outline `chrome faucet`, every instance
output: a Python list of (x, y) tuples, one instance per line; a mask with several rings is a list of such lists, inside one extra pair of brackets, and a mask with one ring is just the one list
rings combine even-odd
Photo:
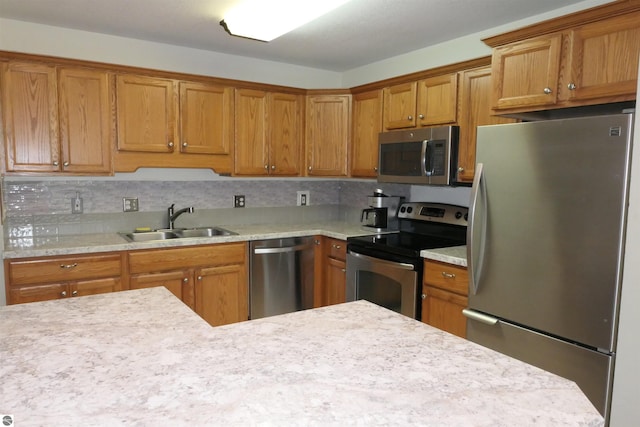
[(174, 229), (174, 223), (177, 218), (184, 213), (193, 213), (194, 211), (194, 207), (189, 207), (181, 209), (176, 212), (174, 212), (174, 210), (175, 204), (172, 204), (168, 209), (168, 228), (170, 229)]

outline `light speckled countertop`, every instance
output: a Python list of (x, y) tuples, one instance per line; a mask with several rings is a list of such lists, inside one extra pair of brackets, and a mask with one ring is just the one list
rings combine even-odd
[(324, 425), (539, 426), (602, 426), (603, 419), (574, 383), (365, 301), (360, 301), (212, 328), (162, 287), (61, 300), (0, 307), (0, 379), (0, 413), (13, 415), (17, 426), (215, 425)]
[(424, 250), (420, 252), (421, 257), (428, 259), (449, 263), (465, 267), (467, 266), (467, 261), (466, 246), (458, 246), (452, 247)]
[(297, 224), (264, 224), (221, 226), (238, 234), (237, 235), (196, 238), (174, 239), (145, 242), (130, 242), (117, 233), (85, 234), (32, 238), (24, 238), (6, 239), (3, 258), (13, 258), (47, 256), (143, 249), (232, 242), (316, 235), (322, 235), (345, 240), (349, 237), (374, 233), (355, 223), (336, 221), (332, 222)]

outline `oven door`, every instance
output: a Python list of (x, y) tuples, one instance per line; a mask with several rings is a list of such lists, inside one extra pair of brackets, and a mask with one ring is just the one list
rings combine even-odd
[(369, 255), (358, 253), (356, 249), (349, 249), (346, 262), (346, 301), (353, 301), (363, 299), (410, 317), (416, 319), (418, 311), (418, 287), (420, 272), (418, 262), (405, 262), (388, 260)]

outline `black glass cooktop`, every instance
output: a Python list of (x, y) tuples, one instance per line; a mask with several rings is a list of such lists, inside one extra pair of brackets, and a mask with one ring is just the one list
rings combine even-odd
[(454, 237), (436, 236), (428, 236), (421, 234), (406, 232), (396, 232), (398, 233), (382, 234), (378, 235), (353, 237), (348, 239), (348, 244), (361, 249), (365, 249), (368, 254), (376, 255), (371, 252), (390, 253), (410, 257), (419, 257), (420, 250), (465, 245), (464, 239)]

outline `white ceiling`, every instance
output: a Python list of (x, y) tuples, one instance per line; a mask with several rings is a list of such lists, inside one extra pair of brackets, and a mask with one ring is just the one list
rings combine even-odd
[(195, 48), (341, 72), (452, 39), (477, 32), (576, 3), (583, 0), (353, 0), (319, 19), (267, 43), (233, 37), (227, 34), (219, 24), (226, 10), (239, 0), (0, 0), (0, 17)]

